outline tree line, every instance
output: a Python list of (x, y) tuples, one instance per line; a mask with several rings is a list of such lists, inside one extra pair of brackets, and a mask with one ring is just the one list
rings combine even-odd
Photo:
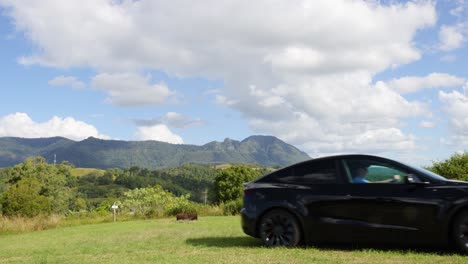
[[(126, 169), (113, 168), (105, 171), (93, 170), (85, 175), (78, 177), (72, 174), (74, 167), (66, 162), (56, 165), (48, 164), (43, 157), (27, 158), (23, 163), (0, 170), (0, 213), (6, 216), (20, 216), (29, 217), (53, 214), (66, 215), (72, 212), (89, 211), (108, 211), (113, 203), (126, 204), (133, 213), (147, 215), (152, 213), (137, 210), (135, 197), (139, 197), (141, 203), (154, 204), (159, 201), (148, 202), (144, 195), (135, 195), (145, 193), (152, 199), (160, 198), (166, 202), (166, 209), (153, 212), (154, 215), (171, 214), (181, 211), (196, 211), (196, 204), (218, 204), (228, 202), (226, 194), (234, 190), (241, 193), (239, 185), (270, 170), (260, 166), (248, 166), (242, 165), (232, 166), (226, 169), (219, 169), (215, 167), (187, 164), (174, 168), (151, 170), (134, 166)], [(233, 213), (238, 212), (237, 208), (228, 210)], [(231, 182), (232, 188), (225, 184), (225, 182)], [(148, 211), (149, 206), (143, 206)]]
[[(11, 167), (0, 169), (0, 213), (5, 216), (14, 216), (33, 217), (39, 215), (48, 215), (52, 214), (65, 215), (75, 212), (108, 211), (112, 204), (117, 203), (133, 213), (145, 216), (154, 216), (171, 215), (181, 212), (196, 212), (202, 204), (222, 206), (225, 214), (234, 214), (238, 213), (242, 205), (243, 184), (269, 172), (274, 169), (258, 166), (236, 165), (221, 169), (215, 167), (190, 164), (186, 164), (179, 167), (155, 170), (149, 170), (144, 168), (134, 167), (123, 169), (115, 168), (100, 172), (96, 170), (79, 177), (72, 174), (74, 167), (66, 162), (56, 165), (48, 164), (43, 157), (27, 158), (23, 163)], [(468, 181), (468, 152), (453, 155), (445, 161), (435, 162), (428, 169), (448, 178)]]

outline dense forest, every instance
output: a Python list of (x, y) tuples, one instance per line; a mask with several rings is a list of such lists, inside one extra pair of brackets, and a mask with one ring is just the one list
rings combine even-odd
[[(80, 174), (72, 165), (65, 162), (55, 165), (47, 163), (43, 157), (27, 158), (23, 163), (0, 170), (0, 210), (6, 215), (15, 215), (32, 216), (42, 213), (65, 214), (69, 212), (103, 210), (108, 210), (113, 203), (121, 201), (129, 191), (144, 188), (158, 186), (175, 197), (185, 197), (190, 201), (203, 204), (210, 204), (216, 202), (216, 196), (213, 192), (216, 176), (223, 169), (219, 167), (188, 164), (173, 168), (151, 170), (134, 166), (126, 169), (115, 168), (104, 170), (92, 169), (80, 170)], [(241, 166), (255, 172), (256, 177), (273, 169), (260, 166)], [(232, 166), (227, 164), (227, 168)]]

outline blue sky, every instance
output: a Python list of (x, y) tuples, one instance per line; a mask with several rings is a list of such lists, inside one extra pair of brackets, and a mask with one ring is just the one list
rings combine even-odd
[(0, 0), (0, 85), (2, 93), (0, 108), (0, 136), (37, 137), (63, 136), (75, 140), (81, 140), (90, 136), (109, 139), (134, 140), (152, 140), (199, 145), (228, 138), (239, 140), (254, 134), (273, 135), (305, 151), (313, 157), (342, 153), (367, 153), (380, 155), (422, 165), (448, 157), (455, 152), (468, 150), (468, 3), (464, 1), (349, 1), (345, 0), (309, 1), (199, 1), (195, 7), (191, 1), (128, 1), (93, 0), (71, 1)]

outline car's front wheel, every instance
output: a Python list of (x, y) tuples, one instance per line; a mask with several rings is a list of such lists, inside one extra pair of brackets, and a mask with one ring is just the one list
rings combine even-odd
[(455, 245), (462, 253), (467, 254), (468, 254), (468, 210), (465, 210), (458, 215), (453, 223), (452, 230), (452, 238)]
[(291, 214), (285, 210), (275, 209), (265, 214), (261, 221), (260, 226), (260, 236), (264, 244), (269, 247), (275, 247), (279, 246), (292, 247), (296, 246), (300, 243), (301, 239), (301, 233), (299, 225), (295, 217)]

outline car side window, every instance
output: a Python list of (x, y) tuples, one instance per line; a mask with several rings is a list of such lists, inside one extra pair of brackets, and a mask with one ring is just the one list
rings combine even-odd
[(343, 159), (343, 166), (345, 166), (345, 170), (351, 183), (405, 183), (404, 178), (410, 173), (404, 169), (389, 163), (384, 162), (377, 160), (369, 159), (353, 158)]
[(328, 184), (337, 182), (337, 173), (336, 166), (334, 160), (323, 160), (319, 161), (315, 161), (299, 164), (288, 169), (276, 175), (276, 179), (281, 182), (285, 183), (302, 184)]

